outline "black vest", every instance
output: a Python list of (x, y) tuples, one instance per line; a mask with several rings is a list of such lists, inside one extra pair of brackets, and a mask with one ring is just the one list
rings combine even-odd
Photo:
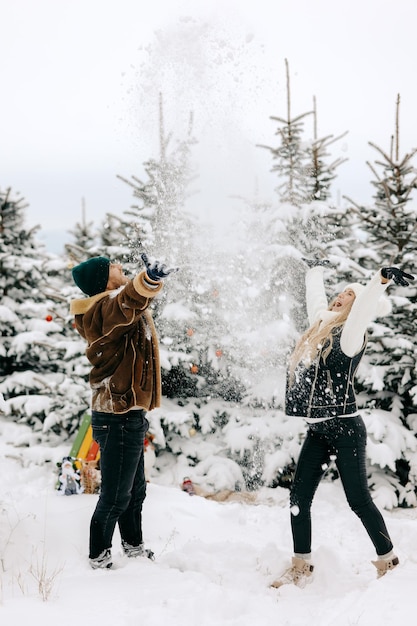
[(340, 346), (340, 339), (342, 328), (341, 327), (333, 331), (333, 346), (324, 363), (322, 352), (326, 349), (326, 344), (311, 365), (307, 369), (301, 362), (296, 369), (293, 384), (289, 386), (289, 378), (287, 374), (286, 403), (286, 415), (302, 417), (312, 419), (325, 419), (357, 413), (357, 407), (354, 386), (354, 377), (358, 366), (365, 351), (366, 345), (366, 337), (359, 353), (351, 358), (344, 354)]

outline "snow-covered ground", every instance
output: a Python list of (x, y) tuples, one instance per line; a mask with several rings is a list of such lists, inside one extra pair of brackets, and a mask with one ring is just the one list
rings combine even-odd
[(384, 512), (401, 565), (378, 581), (371, 560), (375, 557), (370, 540), (345, 501), (340, 482), (322, 482), (313, 507), (314, 563), (316, 567), (313, 582), (302, 589), (288, 585), (276, 591), (268, 586), (288, 565), (291, 557), (291, 541), (287, 491), (282, 489), (261, 491), (258, 504), (219, 503), (185, 493), (176, 485), (169, 486), (150, 483), (144, 509), (144, 528), (147, 547), (154, 549), (156, 561), (127, 559), (121, 555), (118, 534), (113, 538), (114, 569), (93, 572), (87, 562), (88, 526), (97, 498), (93, 495), (60, 496), (54, 489), (56, 474), (54, 463), (68, 452), (67, 446), (53, 450), (52, 462), (42, 463), (52, 452), (41, 447), (17, 448), (13, 446), (19, 436), (19, 426), (0, 420), (0, 623), (5, 626), (72, 626), (76, 624), (99, 624), (103, 626), (260, 626), (274, 624), (278, 626), (367, 626), (415, 623), (415, 588), (417, 577), (417, 509)]

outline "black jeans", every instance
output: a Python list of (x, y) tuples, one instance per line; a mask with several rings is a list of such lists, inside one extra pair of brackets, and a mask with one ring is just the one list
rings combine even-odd
[(115, 527), (118, 522), (121, 539), (133, 546), (138, 546), (142, 541), (142, 507), (146, 492), (146, 483), (144, 471), (144, 440), (149, 424), (146, 418), (146, 412), (142, 410), (134, 410), (120, 415), (92, 411), (93, 438), (100, 444), (101, 491), (98, 502), (90, 523), (90, 558), (96, 558), (106, 549), (111, 547)]
[(299, 456), (290, 498), (292, 510), (291, 523), (295, 553), (309, 554), (311, 550), (311, 519), (310, 510), (314, 495), (327, 465), (330, 461), (330, 456), (334, 455), (336, 464), (350, 508), (360, 518), (379, 556), (390, 552), (393, 547), (382, 516), (372, 499), (367, 481), (366, 462), (366, 428), (361, 416), (348, 418), (334, 418), (327, 421), (311, 424)]

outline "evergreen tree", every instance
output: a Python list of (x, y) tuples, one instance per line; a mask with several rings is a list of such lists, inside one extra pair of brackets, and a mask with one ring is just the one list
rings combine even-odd
[(304, 124), (304, 118), (313, 113), (310, 111), (292, 118), (289, 67), (287, 59), (285, 59), (286, 71), (287, 99), (287, 113), (286, 118), (271, 116), (271, 119), (278, 122), (279, 126), (276, 133), (280, 139), (278, 147), (260, 146), (269, 150), (275, 162), (272, 167), (272, 172), (277, 173), (280, 182), (276, 190), (279, 197), (283, 203), (287, 202), (294, 206), (298, 206), (311, 199), (311, 193), (309, 179), (311, 173), (303, 140)]
[(185, 139), (176, 143), (174, 147), (170, 149), (172, 134), (165, 133), (162, 96), (160, 96), (159, 109), (159, 128), (160, 148), (159, 159), (152, 158), (143, 164), (148, 179), (144, 181), (133, 175), (130, 180), (120, 176), (118, 177), (132, 187), (134, 198), (140, 202), (124, 214), (130, 218), (133, 232), (126, 232), (128, 242), (133, 240), (141, 232), (141, 239), (137, 241), (138, 257), (145, 241), (149, 255), (162, 255), (168, 258), (171, 263), (178, 264), (186, 258), (189, 245), (189, 234), (196, 224), (186, 210), (186, 202), (189, 196), (189, 186), (195, 177), (191, 160), (192, 147), (195, 143), (193, 136), (193, 118), (190, 114), (188, 133)]
[[(36, 309), (36, 305), (31, 305), (30, 301), (34, 298), (39, 299), (41, 287), (45, 284), (44, 269), (46, 258), (43, 248), (35, 238), (38, 226), (27, 231), (24, 227), (24, 211), (27, 206), (22, 198), (14, 198), (9, 188), (4, 192), (0, 191), (0, 253), (1, 273), (0, 277), (1, 301), (4, 308), (0, 323), (2, 324), (1, 349), (2, 355), (0, 375), (6, 376), (14, 372), (26, 368), (28, 364), (35, 365), (39, 362), (39, 352), (30, 345), (18, 346), (15, 337), (20, 332), (24, 332), (29, 330), (25, 325), (25, 320), (30, 319), (30, 313)], [(45, 312), (44, 318), (47, 313), (47, 308), (43, 308)]]
[(329, 163), (328, 158), (330, 155), (328, 151), (329, 146), (344, 137), (347, 133), (347, 131), (335, 138), (331, 135), (319, 138), (317, 130), (317, 113), (316, 98), (314, 97), (313, 115), (314, 117), (314, 137), (311, 146), (311, 169), (309, 174), (310, 192), (311, 199), (323, 201), (329, 201), (331, 195), (330, 190), (331, 184), (336, 176), (336, 169), (347, 159), (337, 158)]
[(67, 312), (65, 298), (60, 297), (59, 304), (54, 297), (55, 292), (59, 294), (63, 286), (62, 277), (67, 271), (60, 259), (46, 252), (35, 236), (39, 227), (27, 230), (24, 225), (24, 213), (26, 206), (21, 198), (15, 198), (9, 188), (4, 192), (0, 190), (0, 261), (1, 265), (0, 292), (1, 297), (0, 312), (1, 339), (0, 344), (0, 392), (3, 396), (6, 415), (17, 421), (29, 424), (41, 439), (58, 442), (62, 436), (73, 431), (76, 427), (78, 415), (85, 410), (85, 384), (72, 369), (74, 346), (72, 341)]
[(367, 162), (374, 176), (372, 183), (375, 188), (374, 202), (371, 206), (359, 205), (347, 197), (351, 205), (352, 221), (353, 225), (357, 224), (366, 234), (366, 243), (372, 250), (391, 264), (403, 263), (413, 259), (410, 252), (415, 244), (417, 233), (417, 226), (413, 204), (413, 192), (417, 186), (417, 177), (413, 161), (417, 148), (401, 156), (400, 151), (400, 138), (399, 121), (400, 97), (398, 94), (396, 106), (395, 132), (391, 138), (390, 152), (385, 151), (371, 142), (368, 143), (379, 153), (379, 158), (374, 165)]
[[(389, 291), (393, 307), (391, 314), (371, 326), (367, 351), (359, 376), (360, 388), (367, 406), (368, 431), (370, 435), (370, 457), (373, 464), (372, 479), (381, 491), (389, 488), (396, 503), (416, 504), (417, 470), (416, 439), (417, 425), (415, 417), (417, 410), (417, 353), (415, 345), (415, 311), (417, 299), (416, 285), (405, 287), (392, 286)], [(353, 228), (362, 234), (362, 241), (352, 249), (352, 255), (361, 265), (368, 276), (383, 266), (397, 265), (412, 272), (417, 244), (417, 207), (413, 194), (417, 181), (413, 161), (417, 148), (401, 156), (400, 148), (399, 115), (400, 99), (398, 95), (396, 106), (395, 132), (391, 139), (390, 152), (383, 150), (370, 141), (371, 146), (378, 152), (378, 160), (373, 164), (368, 164), (374, 176), (372, 183), (375, 188), (374, 203), (370, 205), (359, 205), (351, 200), (350, 216)]]
[[(192, 133), (192, 115), (186, 138), (178, 142), (171, 148), (172, 134), (165, 132), (162, 97), (159, 99), (159, 124), (160, 152), (158, 158), (151, 158), (143, 164), (148, 178), (144, 181), (133, 175), (130, 180), (118, 176), (133, 188), (133, 197), (140, 202), (124, 212), (124, 216), (120, 223), (120, 229), (125, 229), (121, 244), (128, 248), (132, 267), (142, 266), (139, 255), (145, 251), (151, 258), (155, 257), (180, 270), (171, 276), (164, 291), (154, 304), (154, 316), (157, 321), (164, 356), (163, 379), (163, 389), (168, 395), (182, 397), (195, 394), (195, 381), (190, 369), (197, 356), (191, 355), (192, 343), (186, 334), (196, 316), (195, 291), (199, 287), (196, 283), (195, 264), (198, 257), (195, 242), (200, 239), (198, 225), (185, 206), (189, 195), (189, 186), (195, 177), (191, 157), (192, 147), (195, 142)], [(166, 305), (174, 293), (177, 307), (174, 311), (172, 305)]]
[[(326, 254), (329, 243), (338, 238), (340, 215), (341, 211), (334, 208), (330, 202), (331, 182), (335, 179), (337, 167), (343, 162), (343, 158), (329, 162), (328, 147), (344, 135), (335, 138), (331, 135), (319, 138), (317, 128), (317, 112), (316, 103), (314, 98), (314, 110), (294, 118), (291, 114), (291, 98), (288, 61), (285, 59), (287, 79), (287, 118), (274, 117), (281, 125), (277, 132), (281, 141), (280, 146), (276, 148), (269, 148), (276, 163), (272, 169), (282, 182), (276, 189), (280, 203), (275, 209), (275, 215), (268, 218), (267, 241), (274, 235), (275, 260), (269, 277), (271, 304), (275, 305), (280, 317), (287, 316), (295, 322), (295, 326), (298, 331), (303, 329), (305, 321), (304, 288), (304, 267), (300, 261), (301, 257), (321, 257)], [(304, 118), (312, 114), (314, 121), (314, 139), (309, 141), (304, 137)]]

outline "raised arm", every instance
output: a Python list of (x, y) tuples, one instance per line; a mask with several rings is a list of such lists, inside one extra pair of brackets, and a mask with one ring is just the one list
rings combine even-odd
[(310, 325), (314, 324), (322, 311), (328, 309), (328, 302), (325, 290), (323, 277), (324, 267), (319, 264), (308, 269), (305, 279), (306, 283), (306, 301), (309, 324)]
[(414, 280), (414, 276), (394, 267), (384, 267), (374, 275), (362, 293), (358, 295), (354, 302), (350, 313), (342, 331), (341, 340), (341, 348), (346, 355), (352, 356), (359, 351), (363, 343), (365, 333), (369, 324), (374, 319), (382, 314), (387, 314), (387, 311), (381, 313), (381, 304), (384, 305), (383, 295), (385, 290), (392, 281), (401, 286), (408, 286), (410, 280)]
[(342, 330), (341, 339), (341, 349), (347, 356), (352, 357), (361, 349), (368, 326), (378, 315), (378, 311), (381, 302), (381, 298), (391, 281), (383, 276), (379, 270), (367, 284), (362, 292), (356, 297), (351, 310)]

